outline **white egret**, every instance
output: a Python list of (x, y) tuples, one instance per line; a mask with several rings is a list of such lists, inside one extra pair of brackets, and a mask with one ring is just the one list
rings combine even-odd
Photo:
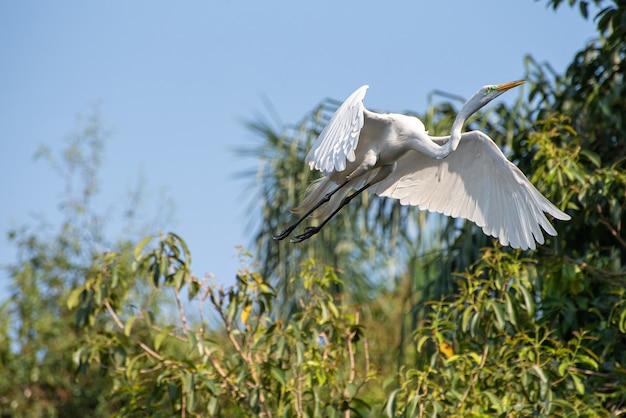
[[(312, 147), (305, 160), (311, 169), (321, 170), (323, 176), (309, 187), (303, 203), (292, 211), (303, 215), (275, 238), (279, 240), (287, 237), (302, 221), (312, 214), (325, 219), (317, 226), (309, 227), (290, 241), (300, 242), (314, 235), (344, 206), (366, 189), (378, 195), (398, 199), (402, 205), (410, 205), (456, 218), (468, 219), (481, 227), (485, 234), (498, 238), (501, 244), (523, 249), (536, 249), (536, 243), (544, 244), (541, 228), (554, 237), (558, 234), (543, 212), (561, 220), (570, 220), (569, 216), (560, 210), (544, 197), (515, 165), (509, 161), (489, 136), (480, 131), (461, 132), (465, 121), (475, 112), (506, 91), (525, 83), (520, 80), (507, 83), (482, 87), (462, 107), (452, 126), (451, 135), (438, 137), (429, 136), (422, 122), (415, 117), (398, 114), (380, 114), (365, 109), (363, 101), (368, 85), (360, 87), (339, 107)], [(347, 195), (354, 188), (355, 193)]]

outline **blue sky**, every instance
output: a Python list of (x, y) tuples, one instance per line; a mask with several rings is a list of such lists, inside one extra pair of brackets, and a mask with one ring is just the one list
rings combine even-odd
[[(156, 213), (154, 207), (163, 196), (174, 202), (174, 218), (168, 227), (187, 240), (193, 255), (193, 268), (197, 276), (212, 273), (220, 283), (230, 284), (239, 265), (235, 246), (251, 247), (252, 234), (247, 229), (250, 210), (243, 189), (248, 185), (234, 176), (241, 170), (255, 168), (256, 160), (238, 158), (233, 149), (257, 139), (242, 123), (261, 114), (271, 120), (264, 103), (269, 99), (283, 123), (295, 123), (325, 97), (342, 99), (362, 84), (370, 85), (365, 105), (386, 111), (425, 110), (428, 93), (437, 89), (467, 97), (481, 86), (518, 79), (524, 75), (524, 56), (528, 54), (561, 72), (594, 33), (594, 25), (566, 6), (554, 13), (543, 1), (522, 0), (452, 1), (349, 1), (324, 0), (312, 2), (276, 1), (267, 2), (59, 1), (0, 2), (0, 140), (4, 148), (0, 155), (0, 265), (11, 263), (17, 254), (6, 238), (8, 229), (22, 225), (37, 226), (40, 216), (52, 223), (60, 221), (59, 207), (65, 184), (44, 161), (32, 159), (40, 143), (58, 152), (74, 128), (77, 114), (89, 115), (92, 103), (100, 103), (100, 116), (113, 133), (107, 140), (96, 211), (111, 215), (106, 233), (112, 241), (124, 235), (119, 218), (131, 189), (143, 178), (147, 192), (139, 217), (148, 220)], [(0, 272), (0, 282), (7, 280), (6, 272)]]

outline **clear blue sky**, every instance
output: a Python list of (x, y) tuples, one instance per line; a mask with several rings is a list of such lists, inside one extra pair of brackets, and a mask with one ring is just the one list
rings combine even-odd
[[(241, 161), (231, 150), (256, 139), (241, 122), (265, 113), (264, 97), (270, 100), (284, 124), (296, 122), (325, 97), (344, 98), (361, 84), (371, 85), (365, 105), (385, 111), (425, 110), (427, 94), (436, 88), (467, 97), (481, 86), (519, 79), (524, 73), (523, 57), (526, 53), (562, 72), (578, 50), (594, 35), (594, 25), (566, 6), (555, 13), (542, 1), (523, 0), (451, 1), (295, 1), (210, 1), (8, 1), (0, 2), (0, 138), (3, 147), (0, 153), (0, 264), (5, 265), (15, 260), (15, 249), (7, 244), (6, 233), (11, 227), (27, 224), (35, 227), (39, 216), (58, 223), (63, 184), (46, 163), (32, 158), (40, 143), (58, 151), (75, 125), (76, 114), (90, 114), (90, 104), (100, 101), (102, 119), (114, 131), (107, 143), (97, 210), (102, 213), (121, 213), (131, 187), (142, 175), (149, 191), (145, 202), (155, 204), (163, 194), (175, 202), (175, 214), (171, 229), (183, 237), (191, 247), (195, 274), (213, 273), (221, 283), (231, 284), (238, 264), (235, 246), (251, 247), (251, 233), (246, 229), (250, 212), (242, 190), (247, 184), (235, 178), (235, 172), (256, 166), (254, 160)], [(116, 217), (111, 218), (106, 234), (112, 241), (123, 235)], [(154, 215), (154, 209), (145, 204), (146, 218)], [(0, 286), (6, 281), (6, 272), (0, 272)]]

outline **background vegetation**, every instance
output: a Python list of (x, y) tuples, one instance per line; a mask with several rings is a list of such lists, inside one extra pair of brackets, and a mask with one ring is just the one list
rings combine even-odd
[[(249, 124), (263, 141), (244, 152), (260, 159), (259, 172), (249, 181), (261, 204), (263, 221), (257, 224), (253, 254), (241, 251), (242, 266), (235, 285), (225, 289), (191, 273), (191, 251), (174, 232), (140, 240), (132, 236), (113, 245), (115, 252), (104, 252), (103, 223), (93, 207), (98, 166), (106, 133), (95, 114), (78, 128), (56, 165), (68, 184), (62, 229), (53, 234), (23, 228), (8, 233), (20, 255), (11, 269), (11, 296), (0, 308), (0, 387), (0, 412), (5, 416), (97, 416), (503, 416), (622, 416), (626, 410), (626, 273), (623, 268), (626, 240), (622, 233), (626, 187), (624, 127), (626, 123), (626, 6), (623, 1), (593, 1), (599, 37), (581, 49), (563, 75), (526, 57), (528, 88), (514, 105), (500, 104), (475, 117), (468, 128), (486, 130), (547, 197), (571, 214), (572, 221), (556, 225), (560, 235), (532, 253), (504, 248), (470, 224), (403, 207), (392, 201), (364, 195), (347, 208), (319, 236), (300, 246), (274, 242), (270, 236), (291, 220), (288, 211), (315, 174), (301, 168), (306, 151), (338, 104), (328, 99), (295, 126), (277, 130), (259, 121)], [(432, 134), (446, 134), (460, 103), (445, 100), (433, 103), (421, 118)], [(588, 18), (590, 2), (570, 0), (568, 4)], [(562, 1), (547, 1), (556, 10)]]

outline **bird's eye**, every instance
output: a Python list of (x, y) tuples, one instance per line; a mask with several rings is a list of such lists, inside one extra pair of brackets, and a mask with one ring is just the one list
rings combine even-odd
[(494, 85), (489, 85), (491, 86), (486, 86), (485, 89), (487, 94), (489, 94), (495, 90), (496, 88), (496, 86)]

